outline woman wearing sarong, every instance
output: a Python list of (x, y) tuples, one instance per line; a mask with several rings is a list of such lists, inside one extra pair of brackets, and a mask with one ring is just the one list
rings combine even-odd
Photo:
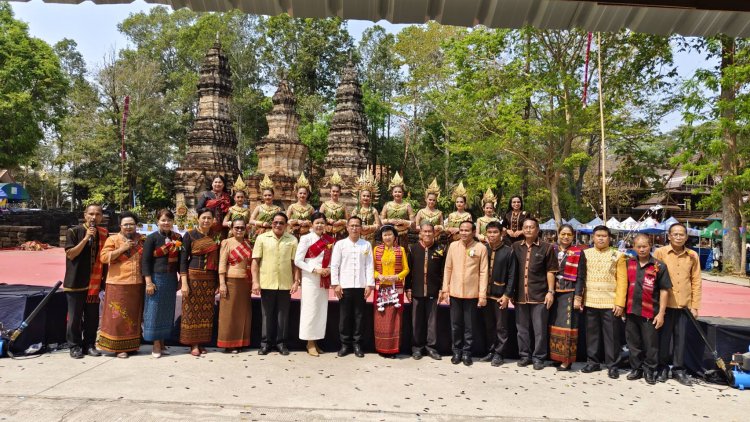
[(227, 353), (238, 353), (239, 349), (250, 345), (251, 323), (251, 286), (250, 267), (252, 260), (252, 246), (246, 238), (246, 222), (241, 216), (237, 216), (231, 223), (230, 230), (232, 236), (222, 241), (221, 245), (219, 267), (219, 289), (220, 297), (217, 346), (225, 348)]
[[(245, 207), (247, 195), (246, 190), (246, 186), (240, 174), (233, 187), (233, 196), (235, 204), (229, 208), (227, 213), (224, 218), (222, 225), (228, 229), (231, 225), (232, 221), (237, 218), (242, 218), (247, 225), (250, 219), (250, 210)], [(233, 233), (229, 232), (227, 236), (231, 237)]]
[(325, 233), (326, 223), (326, 216), (319, 212), (312, 214), (312, 232), (301, 237), (295, 256), (295, 264), (301, 271), (301, 302), (299, 332), (299, 338), (307, 341), (307, 353), (312, 356), (318, 356), (322, 352), (315, 341), (324, 339), (327, 319), (328, 297), (328, 290), (330, 286), (330, 264), (333, 246), (336, 240), (333, 236)]
[(444, 220), (442, 211), (436, 208), (438, 199), (440, 195), (440, 191), (435, 177), (425, 192), (425, 208), (421, 209), (416, 213), (415, 222), (416, 229), (419, 233), (422, 222), (428, 222), (433, 225), (435, 239), (440, 239), (444, 229), (443, 225), (443, 220)]
[(374, 326), (375, 348), (383, 357), (394, 358), (400, 351), (400, 337), (404, 298), (404, 280), (409, 273), (408, 258), (404, 248), (397, 245), (397, 230), (392, 226), (388, 225), (381, 228), (381, 235), (383, 243), (374, 249), (374, 275), (376, 284), (373, 302), (375, 308), (374, 315)]
[(206, 208), (198, 209), (198, 228), (187, 232), (183, 238), (183, 248), (180, 260), (180, 266), (182, 298), (182, 313), (180, 335), (180, 342), (190, 346), (192, 356), (199, 356), (207, 352), (202, 345), (211, 341), (213, 327), (215, 295), (218, 283), (218, 270), (220, 233), (212, 231), (214, 220), (212, 211)]
[(449, 236), (448, 241), (449, 243), (460, 239), (459, 230), (461, 223), (468, 221), (473, 221), (471, 214), (466, 211), (465, 212), (467, 193), (461, 181), (458, 186), (453, 190), (452, 197), (456, 207), (456, 211), (449, 214), (446, 220), (446, 225), (445, 223), (446, 231)]
[(397, 230), (399, 244), (408, 245), (408, 233), (414, 219), (414, 211), (409, 203), (403, 202), (403, 198), (405, 191), (405, 184), (400, 174), (396, 172), (389, 185), (393, 200), (385, 204), (381, 213), (381, 218), (383, 225), (387, 224), (393, 226)]
[(214, 231), (222, 234), (222, 238), (226, 236), (226, 232), (222, 227), (223, 220), (231, 205), (231, 198), (227, 190), (226, 179), (222, 176), (216, 176), (212, 181), (211, 190), (202, 192), (198, 199), (196, 210), (206, 208), (210, 210), (214, 218)]
[(506, 238), (508, 239), (507, 243), (512, 243), (525, 238), (522, 231), (523, 223), (529, 216), (527, 212), (523, 210), (523, 199), (519, 196), (515, 195), (509, 200), (508, 209), (502, 222), (506, 230)]
[(107, 239), (102, 249), (100, 256), (101, 262), (108, 265), (108, 274), (106, 280), (106, 288), (97, 346), (101, 350), (115, 353), (120, 358), (128, 358), (128, 352), (134, 352), (139, 349), (141, 337), (141, 324), (143, 312), (144, 286), (141, 266), (144, 238), (135, 231), (138, 221), (136, 215), (130, 212), (122, 212), (120, 219), (120, 233)]
[(249, 236), (252, 244), (257, 236), (271, 229), (273, 216), (282, 209), (278, 206), (273, 204), (274, 198), (274, 186), (268, 175), (265, 175), (263, 180), (260, 182), (259, 187), (261, 191), (262, 199), (262, 203), (257, 206), (253, 211), (248, 222), (254, 228), (254, 232), (249, 234)]
[(336, 170), (329, 180), (330, 190), (330, 200), (321, 204), (319, 211), (325, 215), (327, 221), (325, 233), (329, 234), (337, 240), (347, 237), (346, 227), (346, 223), (349, 216), (345, 206), (339, 202), (340, 195), (343, 184), (343, 181)]
[(497, 198), (493, 193), (489, 187), (482, 198), (482, 207), (484, 212), (483, 216), (477, 219), (476, 237), (481, 242), (485, 242), (486, 229), (488, 224), (493, 221), (501, 222), (495, 215), (495, 209)]
[(316, 211), (308, 202), (310, 194), (310, 185), (304, 174), (301, 174), (294, 186), (297, 198), (297, 202), (290, 205), (286, 212), (288, 219), (288, 227), (290, 232), (299, 240), (300, 237), (310, 232), (310, 228), (312, 224), (310, 220), (311, 215)]
[(355, 183), (354, 192), (358, 195), (359, 201), (358, 206), (352, 211), (352, 216), (358, 216), (362, 221), (361, 238), (369, 242), (374, 248), (375, 234), (381, 224), (380, 217), (377, 211), (372, 205), (372, 201), (377, 198), (378, 186), (373, 174), (369, 168), (360, 175)]
[(578, 330), (579, 311), (582, 310), (581, 301), (583, 293), (582, 273), (578, 269), (586, 267), (585, 256), (580, 248), (571, 245), (576, 233), (570, 224), (563, 224), (558, 231), (557, 253), (560, 271), (556, 275), (555, 299), (550, 312), (550, 358), (554, 361), (561, 362), (557, 369), (561, 371), (568, 371), (576, 360), (577, 354)]
[(174, 214), (168, 209), (162, 209), (157, 213), (158, 223), (158, 230), (147, 237), (144, 244), (144, 250), (142, 260), (142, 270), (146, 285), (146, 291), (143, 320), (143, 336), (144, 340), (153, 342), (152, 357), (159, 358), (163, 354), (168, 354), (165, 347), (164, 340), (169, 339), (174, 325), (176, 294), (178, 283), (179, 254), (182, 247), (182, 237), (177, 233), (173, 231)]

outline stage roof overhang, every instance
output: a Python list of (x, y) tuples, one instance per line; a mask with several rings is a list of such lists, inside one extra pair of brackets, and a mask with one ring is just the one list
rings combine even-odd
[[(519, 28), (527, 25), (547, 29), (559, 29), (580, 28), (591, 31), (613, 32), (625, 28), (638, 32), (662, 35), (677, 34), (688, 36), (709, 36), (721, 33), (737, 37), (750, 37), (750, 0), (610, 0), (606, 1), (584, 0), (144, 0), (148, 3), (170, 5), (174, 10), (186, 7), (196, 11), (227, 11), (233, 9), (260, 15), (277, 15), (285, 12), (296, 17), (322, 18), (337, 16), (344, 19), (379, 21), (386, 20), (395, 24), (416, 24), (434, 20), (443, 24), (469, 27), (479, 25), (496, 28)], [(128, 4), (134, 0), (91, 0), (97, 4)], [(84, 0), (43, 0), (48, 3), (80, 4)]]

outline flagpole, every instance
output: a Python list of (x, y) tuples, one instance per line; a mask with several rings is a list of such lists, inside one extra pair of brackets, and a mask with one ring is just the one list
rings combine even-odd
[(597, 34), (598, 71), (599, 75), (598, 82), (600, 115), (601, 137), (600, 151), (601, 167), (601, 175), (602, 201), (603, 207), (602, 212), (604, 222), (607, 220), (607, 208), (606, 185), (606, 166), (605, 157), (606, 159), (605, 146), (604, 111), (602, 85), (602, 81), (601, 36), (599, 31)]
[[(125, 188), (125, 172), (126, 150), (125, 144), (126, 130), (126, 126), (129, 113), (129, 104), (130, 100), (129, 96), (125, 96), (124, 101), (123, 114), (122, 118), (121, 139), (121, 185), (124, 190)], [(122, 211), (124, 210), (125, 198), (126, 195), (123, 195), (121, 200), (120, 209)]]

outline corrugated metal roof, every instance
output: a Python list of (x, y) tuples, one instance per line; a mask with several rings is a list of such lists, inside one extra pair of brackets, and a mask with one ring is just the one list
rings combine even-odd
[[(583, 0), (144, 0), (149, 3), (168, 5), (175, 9), (186, 7), (196, 11), (227, 11), (236, 8), (248, 13), (263, 15), (276, 15), (286, 12), (293, 16), (319, 18), (337, 16), (342, 18), (375, 21), (386, 20), (392, 23), (403, 24), (423, 23), (431, 19), (446, 25), (470, 26), (481, 24), (489, 27), (516, 28), (531, 25), (539, 28), (556, 29), (581, 28), (591, 31), (611, 32), (626, 28), (639, 32), (666, 35), (675, 33), (687, 36), (708, 36), (720, 33), (740, 37), (750, 37), (750, 0), (716, 0), (711, 2), (692, 0), (613, 0), (605, 1)], [(92, 0), (97, 4), (127, 4), (134, 0)], [(84, 0), (43, 0), (49, 3), (79, 4)]]

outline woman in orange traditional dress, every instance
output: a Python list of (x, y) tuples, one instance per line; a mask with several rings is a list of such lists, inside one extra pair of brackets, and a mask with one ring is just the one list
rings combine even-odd
[(381, 236), (383, 243), (374, 248), (374, 274), (376, 285), (373, 303), (375, 307), (374, 316), (374, 326), (375, 348), (383, 357), (392, 358), (399, 354), (400, 344), (401, 321), (403, 311), (405, 278), (409, 273), (408, 258), (404, 248), (398, 245), (398, 232), (393, 226), (388, 225), (381, 227)]
[(250, 265), (252, 261), (252, 246), (246, 237), (247, 225), (244, 219), (238, 215), (231, 223), (230, 229), (232, 236), (222, 241), (220, 253), (219, 270), (219, 290), (220, 296), (217, 346), (225, 348), (228, 353), (237, 353), (239, 349), (250, 345), (251, 323), (251, 288)]

